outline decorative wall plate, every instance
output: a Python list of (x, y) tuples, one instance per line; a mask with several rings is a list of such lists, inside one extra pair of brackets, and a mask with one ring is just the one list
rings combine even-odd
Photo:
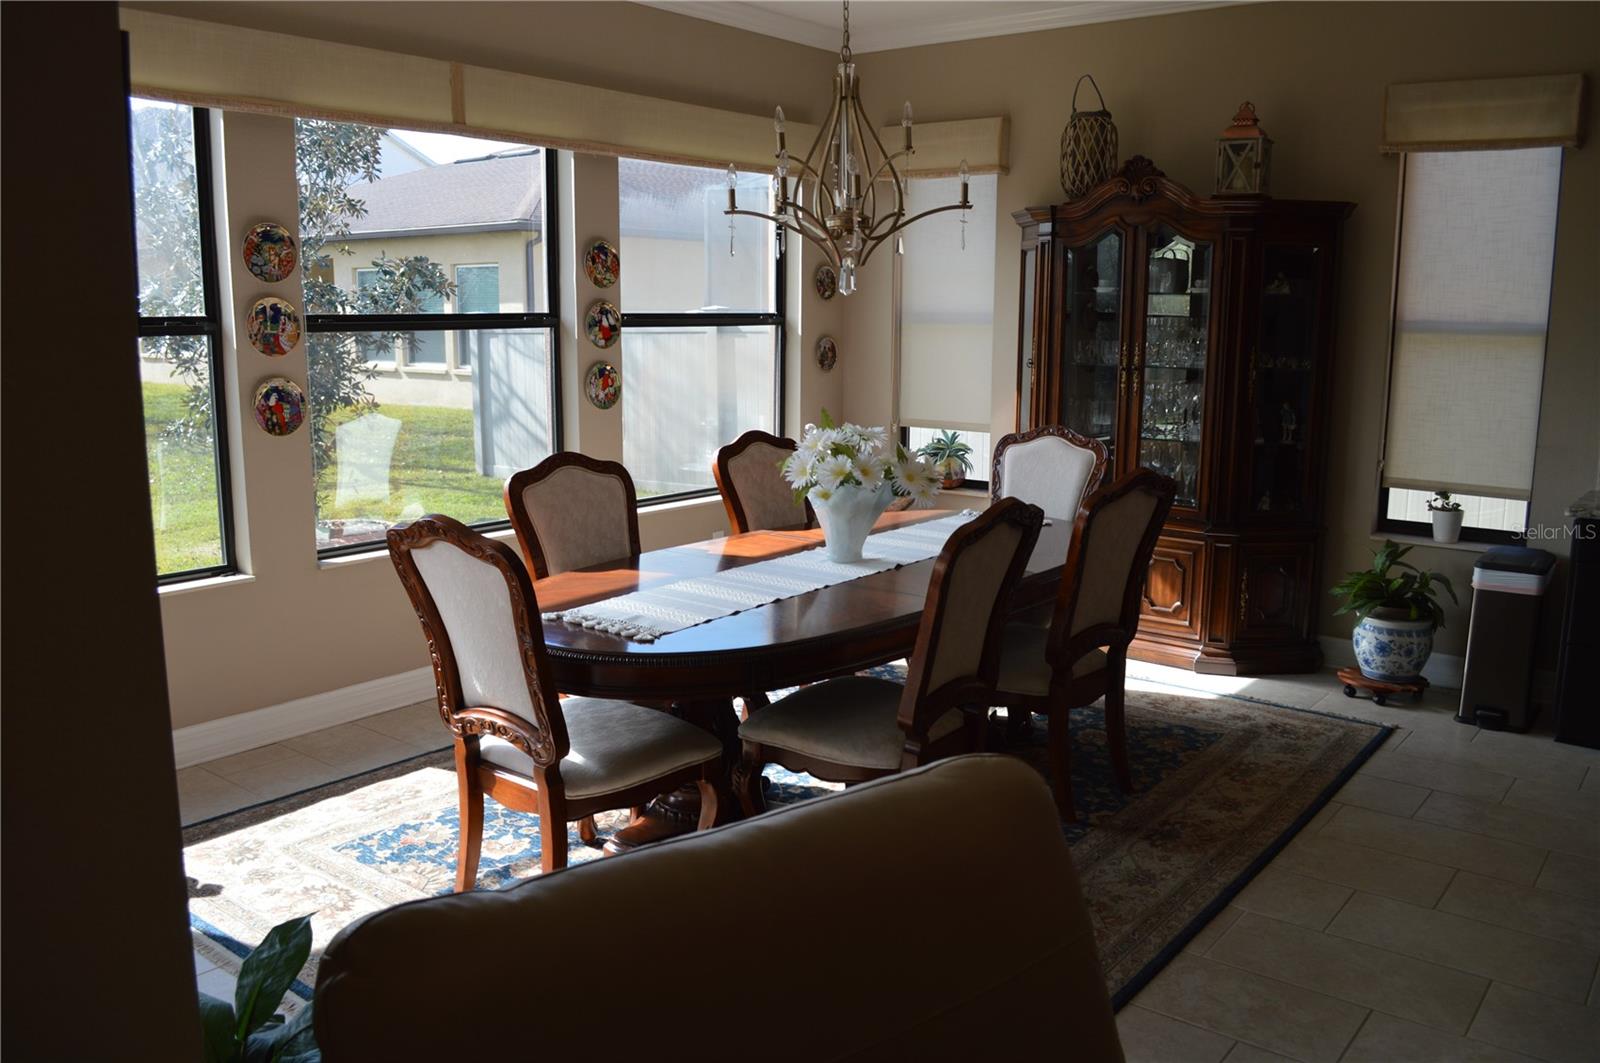
[(824, 336), (818, 339), (816, 347), (816, 361), (823, 371), (829, 371), (834, 368), (837, 361), (838, 354), (836, 342), (832, 337)]
[(261, 353), (271, 356), (287, 355), (300, 341), (302, 329), (298, 313), (293, 305), (282, 299), (270, 296), (258, 300), (252, 308), (248, 322), (248, 334), (251, 344)]
[(252, 227), (245, 237), (242, 253), (245, 264), (251, 274), (263, 281), (278, 282), (287, 279), (296, 268), (298, 260), (297, 246), (294, 238), (286, 227), (274, 222), (263, 222)]
[(610, 363), (600, 361), (591, 365), (586, 375), (585, 388), (587, 399), (596, 408), (604, 410), (614, 407), (619, 400), (622, 388), (622, 381), (619, 371)]
[(620, 257), (616, 248), (607, 240), (596, 240), (589, 246), (584, 259), (584, 269), (591, 283), (600, 288), (609, 288), (616, 284), (620, 271)]
[(833, 267), (825, 263), (818, 266), (814, 276), (814, 282), (817, 293), (824, 300), (831, 300), (837, 292), (838, 283), (837, 274)]
[(291, 379), (284, 377), (270, 377), (263, 380), (255, 390), (254, 411), (258, 425), (269, 434), (277, 436), (286, 436), (297, 430), (304, 421), (306, 396), (301, 387)]
[(590, 305), (585, 314), (585, 330), (591, 343), (602, 349), (611, 347), (616, 341), (620, 333), (620, 312), (616, 306), (604, 300), (599, 300)]

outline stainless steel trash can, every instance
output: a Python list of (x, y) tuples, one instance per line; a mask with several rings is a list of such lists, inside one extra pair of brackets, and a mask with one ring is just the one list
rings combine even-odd
[(1474, 567), (1472, 581), (1473, 593), (1464, 679), (1457, 721), (1495, 730), (1526, 731), (1537, 713), (1531, 697), (1541, 600), (1549, 585), (1556, 558), (1545, 550), (1506, 546), (1486, 551)]

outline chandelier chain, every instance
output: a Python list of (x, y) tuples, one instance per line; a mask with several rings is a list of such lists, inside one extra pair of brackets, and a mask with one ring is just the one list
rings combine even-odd
[(841, 49), (841, 60), (847, 63), (851, 61), (852, 53), (850, 46), (849, 5), (849, 0), (843, 0), (843, 41)]

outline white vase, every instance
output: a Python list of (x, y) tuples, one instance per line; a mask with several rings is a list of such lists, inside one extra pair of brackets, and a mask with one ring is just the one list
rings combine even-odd
[(1434, 541), (1442, 543), (1458, 543), (1462, 524), (1463, 510), (1431, 510), (1433, 535)]
[(827, 501), (812, 498), (811, 503), (824, 534), (828, 559), (836, 563), (861, 561), (863, 545), (874, 524), (893, 499), (892, 490), (886, 485), (870, 491), (862, 487), (846, 485), (838, 488)]

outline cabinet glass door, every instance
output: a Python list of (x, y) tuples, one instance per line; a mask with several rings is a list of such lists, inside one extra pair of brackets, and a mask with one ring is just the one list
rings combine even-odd
[(1320, 254), (1316, 246), (1281, 244), (1265, 246), (1259, 303), (1259, 334), (1250, 356), (1247, 407), (1253, 416), (1250, 507), (1259, 513), (1295, 514), (1306, 507), (1309, 471), (1307, 439), (1315, 375)]
[(1135, 379), (1140, 380), (1140, 420), (1138, 464), (1155, 470), (1177, 481), (1176, 505), (1197, 505), (1205, 395), (1205, 377), (1210, 330), (1213, 244), (1189, 239), (1163, 224), (1146, 233), (1146, 294), (1142, 365)]
[(1122, 266), (1124, 237), (1115, 229), (1099, 236), (1082, 246), (1068, 248), (1066, 256), (1066, 314), (1061, 389), (1062, 422), (1066, 427), (1105, 443), (1115, 469), (1114, 449), (1123, 343), (1122, 328)]
[(1024, 249), (1021, 287), (1022, 301), (1021, 324), (1019, 331), (1018, 431), (1026, 431), (1032, 427), (1037, 355), (1035, 317), (1038, 250), (1036, 246)]

